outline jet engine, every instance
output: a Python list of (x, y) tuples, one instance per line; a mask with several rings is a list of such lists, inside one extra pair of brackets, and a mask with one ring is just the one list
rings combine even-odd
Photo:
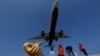
[(63, 35), (63, 31), (62, 29), (59, 33), (59, 35)]
[(45, 36), (45, 32), (43, 31), (41, 31), (41, 36)]

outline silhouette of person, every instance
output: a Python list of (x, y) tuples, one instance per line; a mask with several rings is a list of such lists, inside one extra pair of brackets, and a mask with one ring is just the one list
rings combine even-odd
[(59, 44), (58, 47), (58, 56), (64, 56), (64, 50), (61, 44)]
[(64, 49), (66, 49), (66, 53), (70, 54), (68, 55), (71, 56), (71, 54), (74, 56), (73, 50), (72, 46), (68, 46)]
[(41, 42), (34, 43), (30, 42), (25, 42), (27, 43), (24, 43), (23, 47), (26, 53), (30, 56), (44, 56), (41, 50), (40, 49), (40, 45), (43, 43)]
[(85, 48), (83, 44), (81, 43), (79, 43), (79, 50), (84, 53), (84, 55), (88, 56), (88, 53), (87, 53)]
[(51, 46), (50, 49), (50, 56), (55, 56), (55, 54), (53, 50), (54, 46)]

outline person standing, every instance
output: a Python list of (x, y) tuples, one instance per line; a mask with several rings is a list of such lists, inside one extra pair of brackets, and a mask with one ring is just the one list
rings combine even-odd
[(72, 46), (68, 46), (64, 49), (66, 49), (66, 53), (70, 54), (68, 55), (71, 56), (71, 54), (74, 56), (74, 54)]
[(59, 44), (58, 47), (58, 56), (64, 56), (64, 50), (61, 44)]
[(79, 43), (79, 50), (84, 53), (84, 55), (88, 56), (88, 54), (83, 44), (81, 43)]
[(55, 54), (53, 50), (54, 46), (51, 46), (50, 49), (50, 56), (55, 56)]

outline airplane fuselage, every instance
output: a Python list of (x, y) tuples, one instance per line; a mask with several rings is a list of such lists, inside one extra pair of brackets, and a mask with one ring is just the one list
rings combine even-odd
[(56, 26), (58, 15), (58, 3), (59, 2), (55, 1), (52, 9), (51, 16), (51, 23), (49, 36), (49, 46), (51, 46), (54, 38), (55, 36), (55, 32)]

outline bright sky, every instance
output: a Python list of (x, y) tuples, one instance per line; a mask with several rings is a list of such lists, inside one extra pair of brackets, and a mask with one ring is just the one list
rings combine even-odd
[[(32, 37), (35, 36), (40, 35), (41, 30), (45, 30), (43, 31), (47, 32), (49, 31), (50, 23), (50, 13), (52, 5), (54, 1), (55, 0), (0, 0), (0, 45), (0, 56), (28, 56), (24, 51), (22, 47), (24, 43), (27, 39)], [(59, 4), (59, 15), (57, 24), (56, 31), (59, 31), (63, 29), (65, 34), (66, 34), (72, 37), (73, 38), (67, 39), (61, 39), (56, 42), (54, 41), (55, 48), (54, 49), (57, 56), (57, 45), (61, 43), (62, 44), (64, 48), (69, 45), (71, 45), (73, 48), (75, 53), (76, 51), (80, 56), (83, 55), (79, 50), (78, 48), (78, 44), (81, 40), (83, 42), (86, 48), (88, 53), (91, 54), (100, 53), (100, 19), (100, 1), (98, 0), (58, 0)], [(42, 50), (45, 55), (45, 56), (49, 56), (49, 48), (43, 47), (48, 44), (46, 42), (42, 40), (43, 44), (44, 43), (41, 47)], [(67, 55), (66, 52), (65, 55)]]

